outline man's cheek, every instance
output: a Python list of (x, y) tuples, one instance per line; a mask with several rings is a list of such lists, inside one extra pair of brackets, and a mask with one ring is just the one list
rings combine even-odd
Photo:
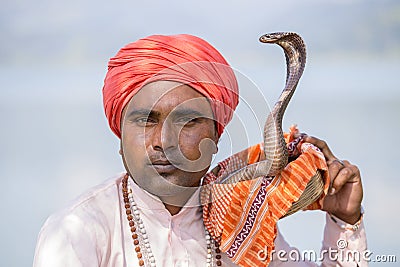
[(202, 155), (201, 151), (204, 150), (203, 153), (207, 153), (206, 149), (208, 148), (204, 147), (202, 149), (200, 140), (196, 140), (195, 142), (192, 142), (188, 144), (187, 149), (187, 157), (191, 159), (192, 160), (198, 160)]

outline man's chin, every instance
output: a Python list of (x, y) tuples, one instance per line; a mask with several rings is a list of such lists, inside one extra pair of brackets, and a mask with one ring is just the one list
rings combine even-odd
[(180, 185), (174, 181), (178, 178), (173, 177), (169, 174), (162, 173), (145, 180), (135, 180), (138, 185), (143, 189), (152, 194), (159, 197), (169, 197), (176, 196), (185, 192), (191, 191), (195, 191), (198, 187), (192, 187), (184, 185)]
[(169, 183), (166, 183), (162, 185), (154, 185), (142, 187), (144, 190), (158, 198), (165, 204), (182, 207), (186, 204), (187, 201), (197, 189), (197, 187), (185, 187)]

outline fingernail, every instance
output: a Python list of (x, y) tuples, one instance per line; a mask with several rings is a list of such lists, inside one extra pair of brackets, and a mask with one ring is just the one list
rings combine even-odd
[(330, 195), (333, 195), (335, 192), (335, 188), (332, 187), (330, 191)]

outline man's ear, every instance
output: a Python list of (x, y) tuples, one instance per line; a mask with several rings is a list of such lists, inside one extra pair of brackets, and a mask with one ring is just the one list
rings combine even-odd
[(213, 154), (216, 154), (218, 152), (218, 148), (219, 136), (217, 131), (215, 128), (214, 132), (214, 136), (213, 140), (215, 144), (215, 150)]
[(218, 143), (215, 143), (215, 149), (213, 153), (213, 154), (217, 154), (218, 152)]

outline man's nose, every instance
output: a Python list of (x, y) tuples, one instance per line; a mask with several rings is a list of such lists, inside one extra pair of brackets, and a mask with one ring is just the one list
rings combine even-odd
[(168, 121), (163, 121), (165, 122), (158, 124), (155, 130), (154, 128), (153, 138), (152, 143), (153, 141), (153, 149), (158, 150), (156, 149), (160, 149), (165, 152), (172, 148), (176, 148), (178, 145), (179, 133), (179, 129), (172, 123)]

